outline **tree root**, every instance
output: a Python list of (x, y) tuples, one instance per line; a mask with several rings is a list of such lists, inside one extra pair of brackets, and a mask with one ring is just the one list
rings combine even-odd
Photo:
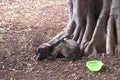
[(106, 46), (106, 54), (111, 55), (115, 54), (114, 53), (115, 43), (114, 40), (115, 42), (114, 30), (113, 25), (114, 27), (114, 20), (112, 16), (111, 16), (108, 21), (107, 33)]

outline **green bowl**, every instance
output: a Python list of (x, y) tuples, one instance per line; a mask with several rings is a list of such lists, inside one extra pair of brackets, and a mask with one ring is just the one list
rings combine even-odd
[(95, 72), (100, 71), (104, 65), (101, 61), (95, 60), (91, 61), (88, 61), (86, 64), (87, 67), (90, 71)]

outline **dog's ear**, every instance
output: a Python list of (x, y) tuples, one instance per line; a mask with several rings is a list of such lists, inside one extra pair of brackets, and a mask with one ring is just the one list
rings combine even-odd
[(42, 49), (47, 49), (51, 47), (51, 45), (47, 43), (43, 43), (39, 45), (38, 50), (39, 48)]

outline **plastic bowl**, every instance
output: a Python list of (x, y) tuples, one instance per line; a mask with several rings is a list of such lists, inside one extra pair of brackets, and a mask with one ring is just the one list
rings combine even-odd
[(100, 71), (104, 65), (102, 62), (97, 60), (92, 60), (94, 61), (88, 61), (86, 64), (87, 68), (91, 71), (93, 72)]

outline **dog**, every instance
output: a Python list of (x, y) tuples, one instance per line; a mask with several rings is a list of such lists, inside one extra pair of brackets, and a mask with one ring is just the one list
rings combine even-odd
[[(41, 61), (47, 58), (47, 59), (52, 60), (54, 60), (58, 57), (60, 57), (61, 60), (68, 60), (66, 61), (80, 59), (81, 57), (80, 49), (79, 46), (76, 41), (75, 41), (71, 39), (63, 38), (57, 41), (57, 42), (52, 45), (48, 44), (49, 43), (44, 43), (39, 46), (37, 50), (36, 57), (37, 60)], [(62, 54), (62, 58), (61, 56)]]

